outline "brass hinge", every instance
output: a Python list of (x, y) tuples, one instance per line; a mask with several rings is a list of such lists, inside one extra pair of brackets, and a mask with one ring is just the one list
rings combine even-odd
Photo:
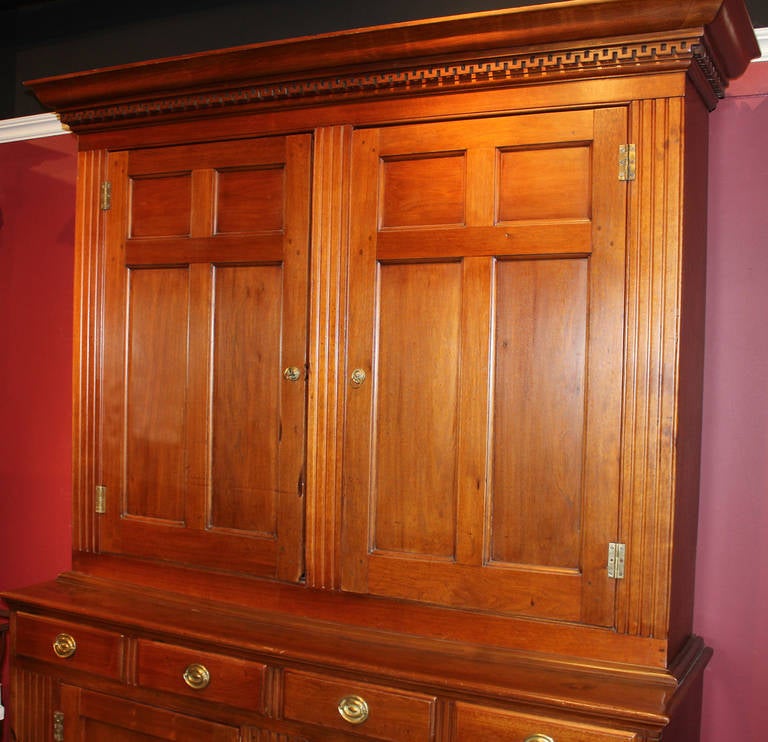
[(619, 181), (634, 181), (636, 178), (636, 144), (624, 144), (619, 146)]
[(111, 209), (112, 197), (112, 186), (110, 181), (105, 181), (101, 183), (100, 206), (101, 210), (105, 211)]
[(64, 742), (64, 713), (60, 711), (53, 711), (53, 738), (54, 742)]
[(106, 514), (106, 494), (107, 490), (106, 486), (100, 485), (95, 486), (95, 512), (98, 514)]
[(607, 565), (608, 577), (614, 579), (624, 579), (625, 575), (625, 563), (626, 547), (624, 543), (619, 543), (611, 542), (608, 546), (608, 560)]

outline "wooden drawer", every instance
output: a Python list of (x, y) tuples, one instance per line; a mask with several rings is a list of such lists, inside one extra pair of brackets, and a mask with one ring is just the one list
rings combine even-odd
[(15, 655), (52, 663), (70, 669), (94, 674), (111, 679), (122, 679), (123, 637), (120, 633), (101, 629), (71, 621), (41, 617), (19, 612), (16, 616), (14, 646)]
[(429, 695), (406, 692), (375, 685), (325, 677), (313, 674), (287, 670), (284, 674), (284, 698), (283, 715), (285, 719), (318, 725), (360, 735), (369, 738), (394, 742), (427, 742), (433, 739), (436, 698)]
[(591, 725), (551, 720), (545, 717), (519, 713), (462, 703), (456, 703), (456, 722), (453, 738), (454, 742), (468, 742), (475, 740), (486, 742), (639, 742), (640, 738), (636, 733), (608, 729)]
[(137, 669), (137, 683), (143, 687), (193, 697), (201, 700), (225, 704), (230, 706), (260, 711), (264, 708), (262, 702), (265, 668), (264, 664), (215, 653), (206, 652), (181, 646), (141, 639), (138, 644)]

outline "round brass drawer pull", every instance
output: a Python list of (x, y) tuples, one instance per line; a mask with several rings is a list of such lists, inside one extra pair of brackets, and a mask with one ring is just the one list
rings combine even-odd
[(191, 688), (195, 690), (201, 690), (205, 688), (209, 685), (211, 678), (208, 670), (203, 664), (193, 663), (186, 668), (183, 674), (184, 682)]
[(59, 633), (56, 637), (52, 645), (54, 653), (60, 658), (66, 659), (71, 657), (75, 654), (77, 647), (74, 637), (66, 633)]
[(364, 723), (368, 719), (369, 713), (369, 709), (367, 703), (362, 697), (355, 695), (350, 695), (341, 699), (338, 704), (338, 711), (342, 718), (349, 723), (356, 725)]
[(533, 734), (525, 739), (524, 742), (556, 742), (553, 738), (547, 735), (541, 734)]

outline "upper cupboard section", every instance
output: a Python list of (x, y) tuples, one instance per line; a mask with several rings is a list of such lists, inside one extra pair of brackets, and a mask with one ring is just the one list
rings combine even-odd
[(294, 580), (303, 574), (303, 520), (311, 136), (297, 136), (119, 152), (108, 155), (113, 204), (108, 212), (103, 382), (104, 428), (101, 483), (107, 488), (106, 511), (100, 518), (100, 550), (223, 569)]

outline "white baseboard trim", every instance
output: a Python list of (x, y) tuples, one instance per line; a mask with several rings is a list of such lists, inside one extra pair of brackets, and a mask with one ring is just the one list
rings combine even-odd
[(60, 135), (71, 133), (52, 112), (34, 115), (0, 120), (0, 144), (5, 143)]

